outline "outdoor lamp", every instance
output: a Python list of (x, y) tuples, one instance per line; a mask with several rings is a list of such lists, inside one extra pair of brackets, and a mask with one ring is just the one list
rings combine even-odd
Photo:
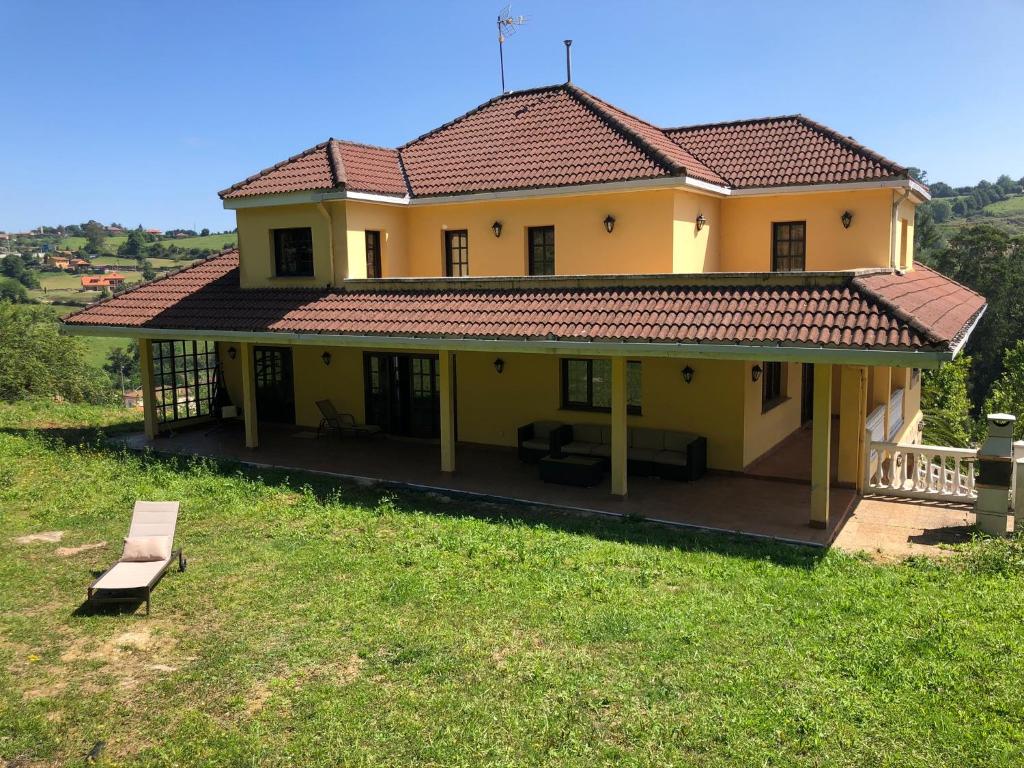
[(502, 230), (502, 225), (501, 221), (495, 220), (492, 225), (492, 230), (496, 238), (500, 238)]
[(705, 226), (707, 220), (703, 213), (699, 213), (695, 220), (696, 228), (698, 232)]
[(496, 373), (501, 374), (504, 368), (504, 360), (500, 357), (495, 359), (493, 363)]
[(688, 365), (681, 371), (684, 381), (684, 382), (688, 384), (692, 382), (695, 373), (693, 368)]
[(603, 222), (607, 232), (610, 234), (612, 233), (615, 225), (615, 218), (610, 214), (605, 217)]
[(756, 364), (752, 369), (751, 376), (752, 374), (752, 381), (755, 382), (759, 381), (763, 371), (762, 365)]
[(844, 228), (847, 229), (849, 228), (852, 222), (853, 214), (848, 210), (841, 215), (841, 220)]
[(332, 356), (329, 351), (325, 351), (322, 355), (321, 358), (325, 366), (329, 366), (331, 362)]
[(229, 358), (233, 360), (237, 357), (237, 352), (236, 347), (232, 346), (228, 348), (228, 354)]

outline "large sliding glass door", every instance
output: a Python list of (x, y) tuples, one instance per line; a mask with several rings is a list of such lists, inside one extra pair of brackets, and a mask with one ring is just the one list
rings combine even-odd
[(440, 403), (438, 361), (435, 355), (392, 354), (366, 352), (364, 356), (364, 372), (366, 395), (366, 423), (378, 425), (385, 433), (415, 437), (431, 438), (439, 436)]

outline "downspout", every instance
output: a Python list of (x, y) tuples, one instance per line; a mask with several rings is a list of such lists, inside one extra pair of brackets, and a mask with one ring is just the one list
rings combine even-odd
[(897, 243), (898, 231), (897, 227), (898, 223), (898, 211), (903, 202), (909, 197), (911, 191), (909, 185), (903, 195), (895, 199), (892, 205), (891, 228), (890, 259), (890, 269), (897, 270)]
[(335, 252), (333, 229), (333, 220), (329, 212), (322, 201), (316, 204), (317, 209), (325, 219), (327, 223), (330, 261), (330, 283), (331, 287), (336, 287)]

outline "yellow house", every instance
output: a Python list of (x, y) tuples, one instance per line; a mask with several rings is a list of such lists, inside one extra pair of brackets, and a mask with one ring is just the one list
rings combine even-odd
[(903, 167), (802, 115), (660, 129), (568, 83), (501, 95), (395, 150), (330, 139), (221, 191), (224, 207), (236, 211), (239, 248), (80, 311), (64, 320), (72, 332), (138, 337), (143, 360), (147, 436), (226, 413), (242, 413), (246, 445), (256, 450), (268, 424), (318, 426), (325, 400), (346, 415), (346, 424), (371, 425), (389, 436), (437, 442), (440, 470), (456, 473), (456, 445), (513, 447), (550, 481), (587, 484), (606, 474), (612, 495), (625, 496), (634, 473), (700, 482), (704, 472), (753, 473), (798, 435), (808, 435), (809, 524), (828, 526), (831, 484), (861, 488), (871, 435), (913, 443), (920, 427), (920, 372), (956, 356), (986, 306), (983, 298), (913, 261), (914, 209), (930, 195)]

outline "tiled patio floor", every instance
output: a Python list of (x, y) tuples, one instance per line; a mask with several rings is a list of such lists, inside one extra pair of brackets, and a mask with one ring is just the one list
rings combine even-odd
[[(260, 425), (261, 448), (245, 449), (240, 428), (192, 429), (149, 441), (140, 432), (124, 438), (128, 447), (175, 454), (190, 454), (235, 460), (248, 464), (326, 473), (354, 479), (392, 482), (426, 489), (476, 494), (601, 514), (634, 515), (667, 523), (742, 534), (816, 546), (828, 546), (839, 535), (837, 543), (845, 549), (879, 550), (897, 557), (911, 546), (934, 548), (932, 544), (910, 542), (916, 530), (934, 527), (950, 519), (946, 508), (937, 513), (923, 504), (899, 504), (894, 513), (890, 502), (858, 498), (849, 489), (833, 489), (831, 522), (828, 531), (808, 526), (810, 487), (805, 484), (711, 472), (700, 481), (688, 483), (630, 476), (627, 499), (612, 497), (607, 477), (601, 485), (585, 489), (544, 483), (538, 478), (536, 466), (519, 462), (514, 449), (464, 444), (457, 446), (455, 474), (439, 472), (439, 444), (380, 436), (371, 440), (326, 438), (317, 440), (312, 429)], [(856, 522), (849, 535), (843, 528), (849, 511)], [(913, 511), (916, 529), (907, 528), (908, 510)], [(890, 517), (898, 523), (887, 527)]]

